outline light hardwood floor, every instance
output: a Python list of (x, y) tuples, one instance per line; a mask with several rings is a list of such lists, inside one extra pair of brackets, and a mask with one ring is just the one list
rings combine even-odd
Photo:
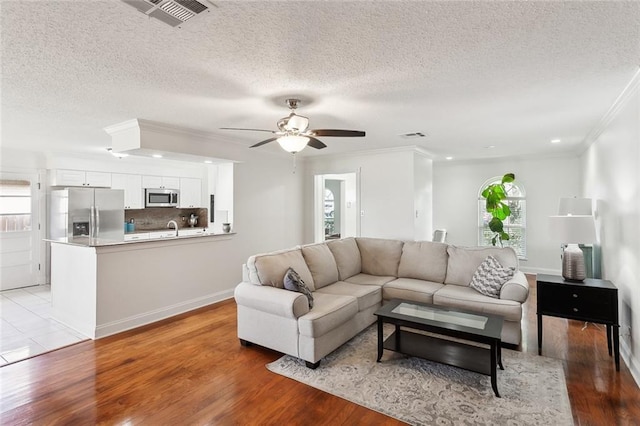
[[(306, 425), (322, 424), (345, 425), (402, 424), (393, 419), (312, 388), (269, 372), (264, 365), (280, 357), (278, 353), (259, 347), (242, 348), (236, 337), (236, 309), (233, 300), (221, 303), (148, 326), (96, 341), (85, 342), (0, 368), (0, 423), (13, 425), (28, 424), (54, 425), (59, 424), (179, 425), (204, 424), (238, 425), (253, 424)], [(575, 424), (583, 425), (640, 425), (640, 392), (624, 363), (618, 374), (607, 352), (605, 332), (591, 323), (583, 330), (584, 323), (544, 317), (545, 335), (542, 354), (563, 360)], [(534, 286), (525, 308), (523, 350), (537, 353)]]

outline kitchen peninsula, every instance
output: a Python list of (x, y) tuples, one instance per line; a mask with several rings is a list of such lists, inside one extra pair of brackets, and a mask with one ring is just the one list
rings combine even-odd
[(92, 239), (85, 237), (51, 240), (51, 276), (52, 318), (93, 339), (103, 337), (147, 324), (232, 297), (232, 290), (216, 291), (213, 284), (215, 277), (209, 266), (213, 257), (223, 256), (228, 248), (227, 242), (234, 237), (234, 233), (203, 233), (162, 239), (124, 242)]

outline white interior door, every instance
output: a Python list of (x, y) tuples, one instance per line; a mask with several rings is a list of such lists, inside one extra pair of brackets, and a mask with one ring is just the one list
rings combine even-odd
[(39, 249), (40, 250), (38, 225), (39, 221), (39, 205), (38, 174), (7, 173), (3, 171), (0, 175), (0, 290), (5, 290), (36, 285), (38, 280)]

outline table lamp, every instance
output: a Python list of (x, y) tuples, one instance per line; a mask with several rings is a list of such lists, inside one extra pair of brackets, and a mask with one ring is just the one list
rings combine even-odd
[(595, 242), (595, 224), (593, 216), (589, 215), (574, 215), (570, 214), (561, 216), (550, 216), (550, 227), (553, 239), (563, 244), (568, 244), (563, 253), (562, 276), (567, 280), (581, 282), (586, 278), (585, 265), (583, 253), (578, 244), (587, 244)]
[(592, 207), (592, 199), (588, 198), (564, 197), (559, 199), (558, 215), (564, 216), (569, 215), (589, 215), (589, 216), (593, 214)]

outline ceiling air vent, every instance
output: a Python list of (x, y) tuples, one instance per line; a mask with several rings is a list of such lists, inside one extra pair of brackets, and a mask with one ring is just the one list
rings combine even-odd
[(400, 137), (408, 139), (421, 138), (427, 137), (427, 134), (423, 132), (413, 132), (409, 133), (401, 134)]
[(173, 27), (181, 27), (182, 24), (198, 16), (209, 12), (209, 7), (204, 3), (209, 3), (205, 0), (122, 0), (123, 2), (132, 6), (141, 12), (151, 17), (159, 20)]

